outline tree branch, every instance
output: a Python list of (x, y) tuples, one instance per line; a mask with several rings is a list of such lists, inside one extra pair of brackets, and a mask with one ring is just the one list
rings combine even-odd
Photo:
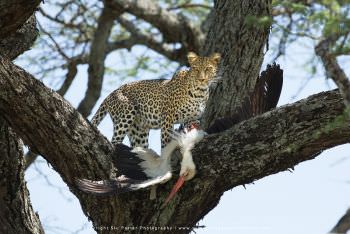
[(348, 78), (343, 70), (338, 63), (335, 56), (331, 53), (331, 46), (334, 45), (338, 37), (337, 35), (333, 34), (333, 35), (326, 38), (320, 41), (319, 43), (315, 48), (316, 53), (321, 59), (327, 74), (331, 79), (335, 82), (344, 98), (344, 101), (347, 108), (350, 108), (350, 82)]
[(167, 44), (156, 40), (152, 35), (148, 33), (142, 32), (131, 22), (124, 17), (123, 18), (122, 16), (117, 19), (120, 24), (127, 30), (129, 31), (131, 35), (131, 39), (133, 39), (136, 45), (137, 44), (144, 45), (159, 53), (166, 57), (170, 60), (179, 62), (182, 66), (187, 64), (187, 55), (188, 51), (184, 48), (182, 47), (179, 49), (171, 49), (169, 45), (165, 45)]
[(204, 44), (204, 35), (201, 31), (199, 27), (194, 26), (189, 19), (182, 15), (173, 13), (163, 8), (154, 1), (148, 0), (139, 1), (127, 0), (110, 0), (109, 3), (111, 7), (124, 10), (129, 13), (134, 15), (139, 18), (142, 19), (156, 27), (162, 34), (165, 42), (170, 43), (179, 42), (189, 51), (193, 51), (197, 52), (201, 49)]
[(34, 15), (32, 15), (20, 29), (13, 33), (8, 35), (8, 36), (1, 39), (0, 40), (0, 47), (1, 55), (7, 57), (12, 60), (14, 59), (21, 54), (30, 49), (30, 48), (34, 43), (38, 35), (38, 31), (36, 27), (36, 19)]
[(38, 216), (34, 211), (30, 202), (29, 193), (24, 180), (24, 168), (23, 147), (22, 143), (8, 125), (4, 119), (0, 115), (0, 192), (0, 233), (44, 233), (44, 231)]
[(0, 26), (1, 30), (0, 31), (0, 38), (4, 38), (9, 36), (11, 34), (16, 32), (28, 19), (33, 13), (36, 9), (41, 1), (42, 0), (6, 0), (0, 2), (0, 17), (1, 21)]
[[(236, 186), (252, 182), (265, 176), (293, 167), (300, 162), (314, 158), (323, 150), (350, 141), (350, 126), (348, 121), (342, 117), (344, 104), (338, 91), (325, 92), (245, 121), (222, 133), (210, 135), (197, 145), (193, 153), (198, 172), (196, 178), (190, 181), (171, 204), (163, 210), (158, 209), (171, 187), (171, 182), (159, 188), (159, 198), (155, 201), (148, 201), (148, 192), (142, 191), (116, 197), (101, 198), (85, 194), (77, 191), (73, 182), (75, 177), (93, 179), (105, 179), (115, 175), (110, 156), (112, 148), (109, 142), (103, 137), (88, 123), (61, 97), (47, 88), (41, 83), (6, 59), (0, 59), (0, 111), (25, 143), (43, 155), (68, 185), (74, 194), (79, 198), (85, 212), (93, 222), (95, 227), (108, 226), (152, 225), (161, 226), (187, 226), (191, 227), (217, 204), (223, 192)], [(188, 211), (196, 209), (195, 213)]]
[(330, 232), (330, 233), (339, 234), (343, 234), (347, 233), (350, 229), (350, 209), (348, 209), (344, 215), (343, 215), (335, 226)]

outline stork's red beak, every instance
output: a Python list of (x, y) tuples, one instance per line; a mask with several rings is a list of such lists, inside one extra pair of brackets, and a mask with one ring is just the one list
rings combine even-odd
[(169, 201), (173, 198), (180, 188), (181, 188), (185, 181), (185, 177), (184, 176), (180, 176), (179, 178), (173, 187), (170, 193), (166, 199), (161, 207), (162, 208), (164, 208)]

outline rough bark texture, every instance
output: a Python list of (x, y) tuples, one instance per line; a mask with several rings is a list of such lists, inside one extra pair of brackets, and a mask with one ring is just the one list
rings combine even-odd
[(5, 0), (0, 2), (0, 38), (8, 37), (9, 35), (13, 33), (23, 25), (33, 13), (38, 6), (42, 0)]
[[(0, 112), (0, 206), (0, 233), (44, 233), (39, 217), (34, 211), (31, 205), (29, 194), (24, 178), (24, 167), (23, 146), (22, 142), (9, 126)], [(30, 1), (12, 0), (10, 1), (1, 1), (0, 6), (0, 57), (12, 60), (30, 48), (34, 42), (38, 34), (36, 27), (36, 20), (33, 12), (41, 1)]]
[(0, 233), (44, 233), (39, 218), (32, 208), (28, 192), (24, 178), (24, 169), (23, 146), (22, 142), (18, 139), (17, 135), (13, 132), (4, 119), (0, 115)]
[[(158, 200), (148, 201), (148, 191), (142, 191), (117, 197), (102, 198), (84, 194), (76, 190), (72, 180), (76, 177), (94, 179), (105, 179), (114, 174), (110, 162), (111, 145), (105, 138), (98, 134), (97, 130), (82, 118), (65, 100), (6, 59), (0, 59), (0, 85), (3, 89), (0, 93), (0, 111), (18, 134), (22, 137), (26, 144), (42, 154), (60, 175), (81, 202), (84, 211), (93, 222), (96, 228), (118, 228), (129, 226), (168, 226), (173, 228), (182, 226), (191, 227), (197, 222), (217, 204), (223, 192), (235, 187), (292, 167), (300, 162), (316, 157), (322, 150), (348, 142), (350, 138), (350, 124), (342, 119), (344, 104), (338, 91), (325, 92), (246, 121), (223, 133), (206, 137), (195, 149), (193, 153), (195, 162), (199, 169), (197, 177), (188, 183), (171, 204), (163, 210), (158, 209), (170, 189), (171, 182), (158, 188)], [(177, 233), (186, 233), (189, 231), (176, 229)], [(217, 160), (213, 160), (214, 155)]]
[(38, 35), (38, 31), (36, 27), (36, 19), (34, 15), (32, 15), (21, 28), (4, 38), (0, 39), (0, 54), (3, 56), (7, 57), (12, 60), (27, 50), (29, 50), (31, 46), (32, 46)]
[(207, 36), (205, 46), (203, 50), (204, 54), (210, 54), (214, 52), (222, 53), (221, 72), (222, 81), (212, 91), (207, 107), (206, 113), (203, 118), (206, 128), (216, 118), (228, 115), (232, 115), (237, 106), (242, 103), (243, 99), (253, 88), (263, 60), (263, 49), (269, 33), (269, 27), (263, 27), (248, 22), (249, 17), (258, 17), (269, 16), (271, 9), (271, 0), (258, 1), (250, 0), (245, 1), (217, 0), (215, 3), (210, 29)]

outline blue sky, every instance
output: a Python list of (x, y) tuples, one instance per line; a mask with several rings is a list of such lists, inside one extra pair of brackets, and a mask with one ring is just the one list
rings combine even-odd
[[(350, 205), (350, 145), (346, 144), (326, 151), (315, 159), (297, 165), (293, 173), (283, 172), (263, 178), (248, 186), (235, 188), (225, 193), (218, 206), (209, 213), (199, 224), (207, 227), (195, 231), (199, 233), (257, 233), (261, 234), (300, 233), (327, 233), (333, 226)], [(94, 233), (91, 224), (83, 214), (78, 201), (69, 191), (58, 175), (50, 167), (47, 163), (41, 159), (25, 173), (34, 209), (38, 212), (47, 233)], [(333, 82), (325, 80), (322, 68), (318, 70), (316, 77), (311, 79), (305, 65), (312, 51), (311, 44), (306, 42), (307, 47), (299, 44), (293, 44), (286, 56), (277, 60), (284, 71), (284, 83), (279, 106), (294, 102), (315, 93), (334, 88)], [(85, 93), (87, 79), (86, 66), (80, 66), (78, 76), (74, 81), (65, 98), (76, 107)], [(112, 78), (105, 79), (103, 94), (98, 104), (113, 90), (128, 81), (119, 81)], [(102, 133), (111, 139), (112, 133), (112, 124), (110, 119), (106, 118), (99, 127)], [(159, 132), (153, 130), (150, 139), (150, 146), (158, 151), (160, 141)], [(116, 54), (108, 57), (107, 64), (116, 65)], [(269, 54), (264, 62), (263, 69), (269, 60)], [(95, 114), (98, 105), (92, 110)], [(342, 65), (346, 59), (341, 58)], [(350, 70), (346, 69), (347, 74), (350, 75)], [(151, 78), (150, 74), (145, 77)]]

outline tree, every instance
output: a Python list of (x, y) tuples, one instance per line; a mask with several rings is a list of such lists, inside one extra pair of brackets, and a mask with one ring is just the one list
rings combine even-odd
[[(336, 60), (336, 56), (348, 53), (349, 23), (347, 17), (349, 6), (345, 1), (239, 1), (219, 0), (214, 2), (214, 7), (208, 7), (206, 0), (203, 4), (193, 4), (189, 1), (165, 1), (161, 4), (151, 0), (137, 1), (106, 0), (102, 2), (82, 1), (57, 2), (53, 15), (39, 7), (40, 15), (52, 21), (52, 32), (47, 25), (38, 24), (45, 37), (37, 42), (47, 44), (43, 51), (45, 55), (37, 54), (38, 75), (46, 77), (53, 71), (66, 71), (65, 79), (57, 93), (11, 62), (16, 57), (31, 46), (37, 34), (34, 17), (30, 18), (40, 1), (24, 2), (17, 0), (4, 2), (0, 12), (2, 17), (0, 69), (0, 104), (2, 149), (9, 144), (9, 150), (3, 150), (0, 160), (7, 170), (0, 171), (5, 179), (0, 186), (1, 202), (13, 199), (13, 194), (23, 197), (15, 204), (7, 201), (8, 211), (0, 214), (5, 230), (19, 231), (9, 223), (22, 223), (28, 232), (43, 232), (39, 221), (29, 207), (28, 213), (37, 221), (31, 227), (26, 215), (19, 215), (29, 198), (21, 175), (23, 169), (6, 163), (9, 157), (19, 165), (23, 162), (17, 137), (30, 147), (32, 159), (37, 154), (42, 155), (60, 175), (80, 201), (84, 212), (92, 221), (97, 230), (103, 232), (103, 227), (140, 226), (155, 226), (188, 227), (189, 229), (171, 231), (186, 233), (219, 202), (220, 196), (226, 191), (236, 186), (252, 182), (265, 176), (291, 168), (300, 162), (314, 158), (325, 149), (348, 142), (350, 134), (348, 116), (350, 86), (348, 79)], [(271, 25), (278, 25), (278, 17), (290, 17), (290, 23), (279, 25), (281, 36), (278, 56), (283, 53), (283, 49), (294, 36), (303, 34), (313, 38), (317, 44), (315, 51), (321, 59), (327, 74), (338, 84), (339, 89), (315, 95), (286, 107), (282, 107), (234, 126), (227, 131), (206, 137), (193, 151), (195, 162), (200, 170), (198, 176), (191, 182), (197, 186), (186, 187), (173, 203), (163, 210), (158, 209), (170, 188), (170, 183), (159, 188), (159, 199), (153, 203), (148, 201), (148, 194), (142, 191), (117, 197), (97, 198), (79, 191), (74, 184), (74, 178), (100, 179), (114, 176), (118, 173), (111, 163), (112, 146), (84, 117), (88, 116), (100, 95), (105, 71), (109, 71), (104, 64), (107, 55), (114, 51), (142, 44), (168, 59), (181, 65), (186, 65), (186, 52), (193, 51), (205, 55), (217, 52), (223, 54), (220, 72), (222, 79), (212, 91), (204, 119), (206, 127), (219, 117), (230, 116), (254, 87), (261, 65)], [(76, 110), (62, 98), (76, 75), (78, 64), (88, 64), (88, 87), (84, 98)], [(134, 74), (143, 69), (150, 70), (151, 59), (140, 56), (136, 65), (138, 69), (130, 69), (124, 72)], [(316, 27), (310, 31), (318, 36), (312, 35), (303, 28), (298, 17)], [(164, 65), (168, 70), (175, 65), (164, 61)], [(214, 155), (221, 160), (211, 160)], [(334, 25), (341, 25), (333, 32)]]

